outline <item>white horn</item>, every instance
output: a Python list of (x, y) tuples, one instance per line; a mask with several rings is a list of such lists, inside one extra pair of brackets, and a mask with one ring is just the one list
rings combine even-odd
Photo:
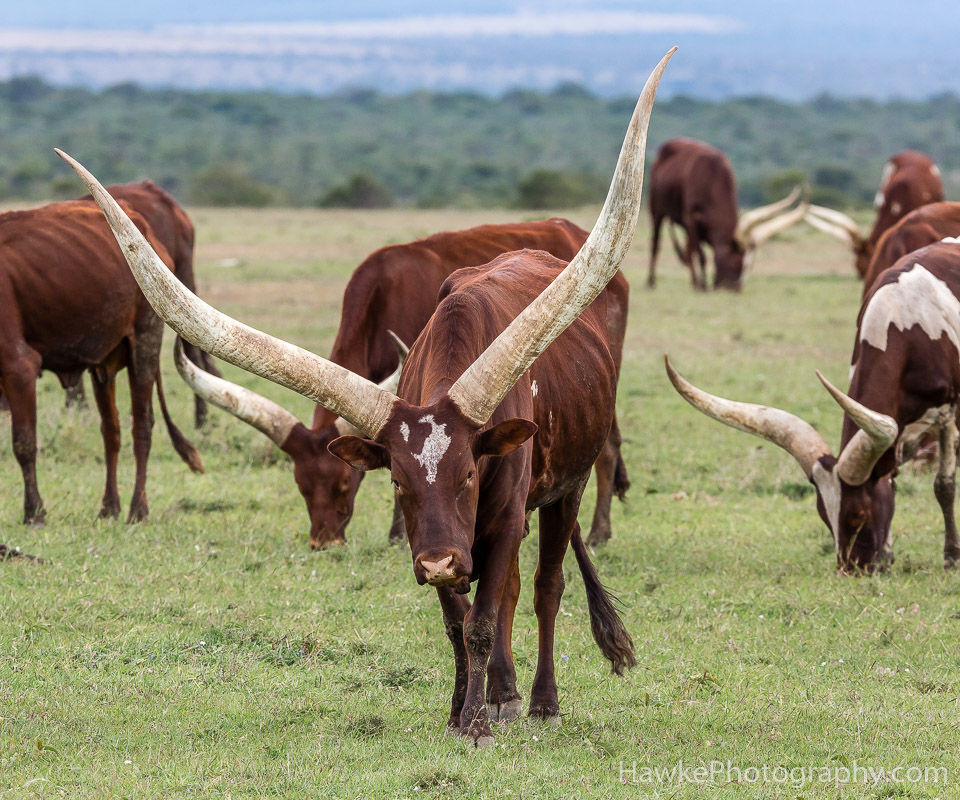
[(310, 352), (239, 322), (202, 301), (180, 283), (163, 263), (119, 206), (92, 174), (66, 153), (56, 149), (57, 154), (73, 168), (84, 182), (103, 212), (142, 291), (157, 313), (182, 337), (211, 354), (242, 368), (296, 391), (349, 420), (367, 437), (376, 438), (390, 415), (396, 396), (381, 389), (370, 381)]
[(817, 205), (810, 205), (806, 218), (807, 222), (824, 232), (841, 239), (856, 247), (862, 246), (866, 239), (856, 222), (849, 216), (838, 211)]
[(480, 426), (488, 421), (506, 394), (538, 357), (579, 315), (603, 290), (616, 273), (631, 244), (639, 216), (647, 130), (658, 84), (665, 68), (676, 48), (672, 48), (659, 63), (646, 82), (630, 123), (606, 200), (597, 222), (580, 251), (546, 289), (500, 334), (450, 388), (448, 395), (466, 417)]
[(759, 436), (783, 448), (797, 460), (807, 477), (811, 477), (814, 466), (819, 459), (831, 452), (822, 436), (811, 426), (801, 418), (780, 409), (729, 400), (704, 392), (691, 384), (676, 372), (666, 355), (664, 357), (667, 374), (676, 391), (693, 406), (711, 418), (742, 431)]
[(282, 446), (299, 420), (287, 410), (270, 400), (252, 391), (224, 379), (215, 376), (198, 367), (185, 357), (181, 339), (177, 336), (174, 347), (175, 362), (179, 374), (198, 396), (249, 424), (267, 436), (278, 446)]
[(800, 196), (802, 191), (801, 186), (797, 186), (783, 199), (776, 202), (743, 212), (739, 217), (734, 236), (742, 241), (746, 240), (752, 228), (762, 221), (771, 218), (792, 206)]
[(751, 228), (747, 235), (749, 247), (756, 248), (769, 238), (795, 224), (804, 218), (808, 209), (807, 204), (801, 204), (797, 208), (757, 224)]
[(831, 384), (818, 370), (816, 375), (846, 414), (860, 429), (843, 449), (838, 458), (837, 473), (844, 482), (852, 486), (862, 485), (870, 476), (878, 460), (896, 441), (899, 431), (898, 423), (891, 417), (874, 411), (854, 400)]

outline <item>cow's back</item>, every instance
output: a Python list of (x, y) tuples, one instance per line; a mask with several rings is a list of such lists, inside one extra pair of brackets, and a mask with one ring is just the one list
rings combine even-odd
[(339, 328), (330, 359), (373, 381), (381, 380), (397, 368), (397, 353), (385, 332), (392, 329), (407, 345), (415, 340), (433, 313), (441, 286), (450, 274), (460, 268), (484, 264), (502, 253), (527, 248), (543, 249), (567, 261), (578, 252), (589, 234), (565, 219), (553, 218), (548, 220), (502, 225), (484, 225), (462, 231), (440, 233), (406, 244), (387, 246), (372, 253), (355, 270), (345, 289)]
[(681, 224), (686, 215), (701, 213), (707, 210), (720, 209), (729, 206), (736, 219), (736, 186), (731, 165), (722, 151), (708, 144), (691, 139), (679, 138), (666, 141), (660, 148), (651, 171), (650, 206), (653, 217), (666, 216)]

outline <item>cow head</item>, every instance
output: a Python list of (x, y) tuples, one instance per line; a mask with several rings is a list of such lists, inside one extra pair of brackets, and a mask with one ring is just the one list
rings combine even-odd
[[(330, 443), (342, 435), (354, 432), (355, 428), (345, 420), (323, 409), (312, 429), (308, 428), (282, 407), (252, 391), (202, 370), (185, 357), (179, 336), (175, 345), (175, 361), (180, 374), (196, 395), (225, 410), (266, 435), (293, 460), (295, 482), (306, 504), (310, 522), (309, 544), (314, 550), (345, 542), (345, 530), (352, 516), (355, 497), (363, 476), (330, 454), (327, 448)], [(408, 349), (392, 331), (388, 331), (399, 353), (399, 367), (378, 385), (382, 390), (395, 392)]]
[(480, 488), (478, 462), (483, 457), (501, 457), (513, 452), (536, 432), (536, 424), (524, 419), (509, 419), (483, 430), (463, 414), (448, 395), (435, 404), (420, 408), (398, 400), (387, 423), (376, 441), (350, 435), (339, 438), (330, 444), (329, 451), (356, 470), (389, 469), (395, 495), (402, 512), (413, 558), (415, 576), (419, 584), (449, 585), (462, 594), (468, 591), (473, 568), (471, 555)]
[[(79, 174), (102, 209), (143, 292), (155, 311), (183, 337), (213, 355), (297, 391), (343, 418), (358, 431), (329, 444), (336, 456), (360, 470), (390, 466), (413, 546), (417, 581), (450, 583), (463, 592), (474, 567), (469, 559), (478, 495), (476, 464), (479, 458), (509, 454), (530, 437), (536, 428), (529, 420), (505, 420), (484, 431), (501, 401), (539, 356), (597, 297), (616, 273), (631, 244), (639, 215), (647, 129), (658, 82), (675, 48), (664, 57), (648, 79), (631, 119), (607, 198), (595, 227), (579, 252), (544, 291), (506, 327), (428, 406), (415, 407), (386, 389), (334, 363), (236, 321), (200, 300), (173, 276), (119, 206), (90, 173), (66, 154), (57, 151)], [(282, 429), (292, 417), (284, 411)], [(523, 485), (521, 473), (512, 485)]]
[(743, 431), (763, 437), (786, 450), (796, 459), (816, 490), (818, 512), (833, 536), (839, 571), (872, 570), (891, 560), (890, 527), (894, 509), (894, 483), (895, 461), (892, 450), (899, 431), (896, 421), (888, 416), (872, 411), (838, 390), (818, 373), (821, 381), (858, 429), (835, 457), (820, 434), (802, 419), (780, 409), (727, 400), (704, 392), (686, 381), (665, 358), (668, 377), (679, 394), (696, 408), (712, 418)]

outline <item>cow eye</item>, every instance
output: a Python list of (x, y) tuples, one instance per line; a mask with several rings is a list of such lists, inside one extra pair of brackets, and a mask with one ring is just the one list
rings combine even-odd
[(461, 484), (457, 492), (458, 499), (462, 494), (472, 483), (476, 474), (471, 470)]
[(397, 494), (401, 493), (401, 488), (397, 480), (392, 480), (391, 482), (394, 490)]

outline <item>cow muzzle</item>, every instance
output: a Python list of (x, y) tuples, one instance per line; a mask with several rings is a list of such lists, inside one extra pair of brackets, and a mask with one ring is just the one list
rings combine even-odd
[(419, 585), (428, 584), (435, 587), (449, 586), (459, 593), (466, 593), (469, 589), (469, 571), (465, 569), (463, 563), (456, 553), (447, 552), (439, 554), (424, 554), (416, 558), (414, 566), (415, 576)]

